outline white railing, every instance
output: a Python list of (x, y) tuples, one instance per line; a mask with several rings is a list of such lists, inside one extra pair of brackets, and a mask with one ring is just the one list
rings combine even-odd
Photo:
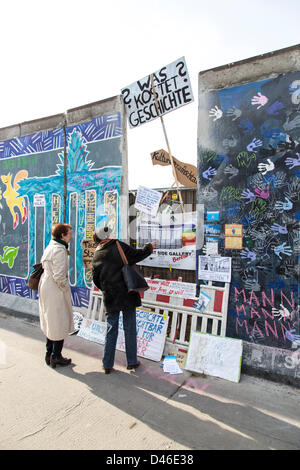
[[(229, 283), (225, 283), (225, 287), (215, 287), (211, 282), (206, 285), (201, 285), (200, 289), (212, 298), (211, 299), (204, 312), (200, 312), (195, 308), (183, 305), (183, 299), (171, 298), (169, 303), (154, 300), (156, 296), (148, 293), (142, 301), (142, 307), (153, 310), (157, 313), (164, 313), (169, 316), (169, 325), (166, 340), (167, 346), (172, 344), (178, 347), (187, 347), (189, 343), (190, 332), (198, 330), (202, 332), (221, 336), (225, 336), (226, 330), (227, 315), (229, 291)], [(105, 312), (103, 306), (101, 291), (92, 291), (91, 294), (87, 314), (87, 318), (105, 323)]]

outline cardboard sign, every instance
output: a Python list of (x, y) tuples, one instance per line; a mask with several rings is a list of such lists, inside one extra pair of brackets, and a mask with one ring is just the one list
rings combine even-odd
[[(173, 157), (174, 166), (178, 182), (187, 187), (197, 187), (197, 170), (196, 166), (189, 164), (184, 163)], [(151, 157), (153, 165), (159, 165), (164, 166), (171, 165), (171, 160), (168, 152), (162, 149), (151, 153)]]
[[(137, 356), (144, 357), (156, 361), (160, 361), (161, 359), (164, 347), (168, 323), (168, 317), (165, 315), (161, 315), (142, 308), (136, 308), (136, 315), (137, 337)], [(82, 322), (78, 336), (100, 344), (105, 344), (106, 327), (106, 323), (84, 318)], [(123, 319), (122, 314), (120, 314), (119, 325), (119, 330), (116, 348), (121, 351), (125, 351), (125, 339), (123, 327)]]
[(152, 89), (151, 78), (149, 75), (126, 87), (121, 90), (130, 127), (133, 128), (157, 118), (180, 107), (190, 103), (194, 100), (189, 77), (184, 57), (183, 57), (153, 73), (153, 77), (154, 87), (157, 95), (158, 111), (156, 107)]
[(88, 270), (92, 269), (92, 262), (95, 250), (97, 246), (97, 244), (92, 240), (83, 240), (82, 244), (83, 246), (83, 252), (82, 259), (84, 267), (84, 268)]
[(239, 382), (241, 370), (242, 352), (242, 340), (235, 339), (207, 334), (196, 331), (191, 333), (187, 358), (185, 368), (190, 371), (211, 375), (235, 382)]

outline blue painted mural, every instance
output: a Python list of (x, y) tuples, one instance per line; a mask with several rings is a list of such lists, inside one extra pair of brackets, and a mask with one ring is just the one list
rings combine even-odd
[[(219, 255), (230, 256), (232, 260), (232, 278), (229, 302), (229, 312), (227, 328), (227, 336), (239, 338), (256, 343), (290, 349), (300, 348), (299, 289), (300, 221), (299, 193), (300, 187), (300, 72), (291, 72), (274, 78), (201, 94), (199, 98), (199, 115), (205, 122), (204, 131), (199, 124), (198, 151), (199, 202), (204, 204), (206, 211), (217, 211), (221, 214), (218, 223), (221, 227), (221, 233), (217, 236)], [(242, 239), (226, 240), (225, 227), (236, 223), (242, 232)], [(205, 247), (199, 254), (205, 254)]]
[(91, 273), (84, 269), (82, 262), (82, 240), (91, 238), (94, 228), (104, 218), (108, 221), (116, 237), (120, 237), (121, 231), (119, 212), (119, 204), (122, 170), (121, 140), (122, 136), (121, 113), (96, 117), (90, 121), (70, 127), (43, 132), (6, 141), (0, 143), (0, 292), (27, 297), (36, 298), (37, 293), (27, 288), (27, 281), (32, 265), (40, 260), (43, 250), (51, 239), (51, 225), (64, 219), (64, 139), (66, 134), (67, 159), (66, 164), (66, 216), (65, 221), (73, 226), (74, 236), (70, 245), (70, 268), (69, 277), (71, 285), (73, 304), (80, 307), (87, 307), (91, 282)]

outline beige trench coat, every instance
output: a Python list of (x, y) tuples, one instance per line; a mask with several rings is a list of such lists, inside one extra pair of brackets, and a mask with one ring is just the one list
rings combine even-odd
[(41, 260), (44, 270), (39, 283), (38, 293), (39, 295), (39, 308), (41, 329), (47, 338), (53, 341), (61, 340), (66, 338), (68, 334), (74, 332), (73, 314), (72, 309), (71, 292), (68, 280), (68, 255), (65, 246), (53, 240), (52, 239), (44, 252)]

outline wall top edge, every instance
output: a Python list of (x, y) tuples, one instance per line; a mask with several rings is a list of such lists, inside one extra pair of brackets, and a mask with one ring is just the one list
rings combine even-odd
[(298, 44), (289, 47), (270, 52), (251, 57), (249, 58), (226, 64), (199, 72), (199, 76), (206, 74), (208, 72), (218, 72), (223, 70), (227, 70), (238, 66), (248, 64), (252, 62), (254, 62), (258, 60), (264, 60), (268, 58), (271, 58), (277, 55), (282, 55), (290, 52), (299, 51), (300, 54), (300, 44)]
[[(70, 124), (84, 122), (84, 121), (97, 116), (97, 111), (100, 112), (103, 107), (103, 113), (121, 111), (120, 100), (120, 95), (116, 95), (116, 96), (95, 102), (90, 103), (74, 108), (70, 109), (65, 112), (32, 120), (14, 124), (0, 128), (0, 140), (5, 140), (17, 137), (22, 137), (38, 131), (44, 131), (61, 127)], [(109, 110), (109, 105), (113, 104), (115, 102), (114, 110)]]

